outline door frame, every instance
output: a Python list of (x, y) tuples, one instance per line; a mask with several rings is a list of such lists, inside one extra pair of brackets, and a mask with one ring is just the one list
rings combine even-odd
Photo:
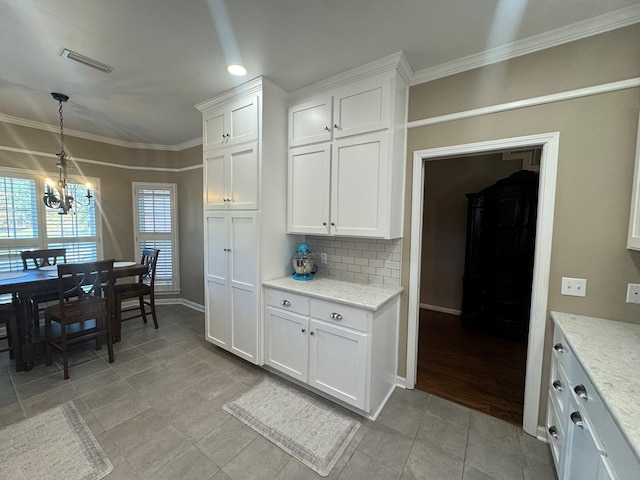
[(510, 149), (528, 147), (542, 147), (538, 193), (538, 210), (537, 217), (530, 320), (527, 352), (523, 417), (523, 428), (526, 433), (537, 436), (539, 432), (538, 420), (539, 416), (545, 334), (547, 321), (547, 311), (555, 197), (559, 140), (559, 132), (547, 133), (447, 146), (414, 151), (413, 156), (412, 206), (411, 217), (411, 241), (409, 265), (409, 290), (406, 387), (414, 389), (417, 375), (421, 249), (425, 166), (425, 162), (446, 157), (476, 155)]

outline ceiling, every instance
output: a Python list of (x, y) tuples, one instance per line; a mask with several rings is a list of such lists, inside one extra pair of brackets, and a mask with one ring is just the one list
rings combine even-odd
[[(0, 120), (37, 126), (58, 124), (57, 104), (49, 92), (62, 92), (71, 98), (64, 106), (64, 121), (66, 134), (81, 132), (90, 138), (104, 137), (128, 146), (166, 146), (176, 149), (195, 144), (201, 135), (201, 117), (194, 105), (262, 74), (287, 91), (403, 50), (417, 77), (427, 78), (440, 68), (487, 63), (491, 52), (518, 52), (517, 45), (540, 45), (552, 38), (575, 38), (606, 29), (640, 21), (640, 0), (247, 0), (0, 0)], [(110, 75), (59, 56), (64, 47), (115, 67)], [(250, 72), (245, 78), (231, 77), (225, 70), (226, 63), (242, 62)]]

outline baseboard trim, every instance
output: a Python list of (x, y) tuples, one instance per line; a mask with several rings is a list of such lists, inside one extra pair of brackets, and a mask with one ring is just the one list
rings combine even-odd
[[(158, 305), (182, 305), (188, 307), (202, 313), (206, 312), (204, 306), (188, 300), (181, 298), (156, 298), (155, 302), (157, 306)], [(137, 306), (138, 302), (136, 299), (126, 301), (122, 304), (125, 308)]]
[(406, 378), (404, 377), (396, 376), (396, 386), (400, 388), (407, 389), (406, 382)]
[(427, 304), (420, 303), (419, 306), (421, 309), (425, 309), (443, 313), (445, 313), (453, 315), (461, 315), (461, 310), (453, 309), (447, 307), (443, 307)]

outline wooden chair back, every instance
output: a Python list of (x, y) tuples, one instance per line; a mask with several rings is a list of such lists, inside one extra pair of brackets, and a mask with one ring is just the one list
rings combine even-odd
[(158, 249), (145, 248), (142, 252), (141, 259), (141, 264), (147, 266), (147, 271), (139, 276), (139, 283), (147, 285), (152, 290), (154, 290), (155, 278), (157, 262), (160, 250)]
[(23, 268), (26, 269), (30, 268), (29, 259), (33, 265), (33, 268), (38, 269), (44, 266), (48, 266), (57, 265), (62, 258), (62, 263), (66, 263), (66, 248), (60, 248), (58, 249), (41, 249), (21, 252), (21, 256), (23, 264)]

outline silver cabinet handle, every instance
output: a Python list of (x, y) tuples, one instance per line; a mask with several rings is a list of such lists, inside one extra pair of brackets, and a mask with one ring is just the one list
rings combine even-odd
[(330, 128), (327, 126), (325, 126), (324, 130), (328, 132), (330, 131)]
[(286, 306), (284, 307), (289, 307), (291, 305), (290, 301), (289, 301), (285, 299), (281, 301), (281, 305)]
[(333, 125), (334, 128), (339, 130), (341, 128), (336, 124)]
[(313, 335), (314, 337), (315, 333), (314, 331), (310, 331), (309, 333), (312, 337)]
[(579, 427), (584, 428), (584, 424), (581, 416), (579, 412), (577, 411), (576, 411), (571, 413), (570, 417), (572, 421), (575, 425)]
[(548, 429), (548, 431), (551, 437), (555, 439), (559, 438), (558, 437), (557, 428), (554, 426), (550, 426)]
[(564, 349), (562, 344), (560, 343), (556, 343), (553, 347), (556, 351), (560, 352), (564, 352)]
[(333, 312), (335, 313), (331, 313), (330, 318), (336, 320), (342, 320), (342, 318), (343, 318), (341, 314), (337, 313)]
[(301, 331), (302, 333), (306, 333), (306, 329), (302, 328)]
[(563, 387), (560, 381), (559, 380), (555, 380), (552, 384), (552, 385), (555, 390), (560, 392), (563, 391)]
[(586, 400), (588, 399), (588, 397), (586, 389), (584, 385), (581, 384), (574, 387), (574, 391), (579, 398)]

